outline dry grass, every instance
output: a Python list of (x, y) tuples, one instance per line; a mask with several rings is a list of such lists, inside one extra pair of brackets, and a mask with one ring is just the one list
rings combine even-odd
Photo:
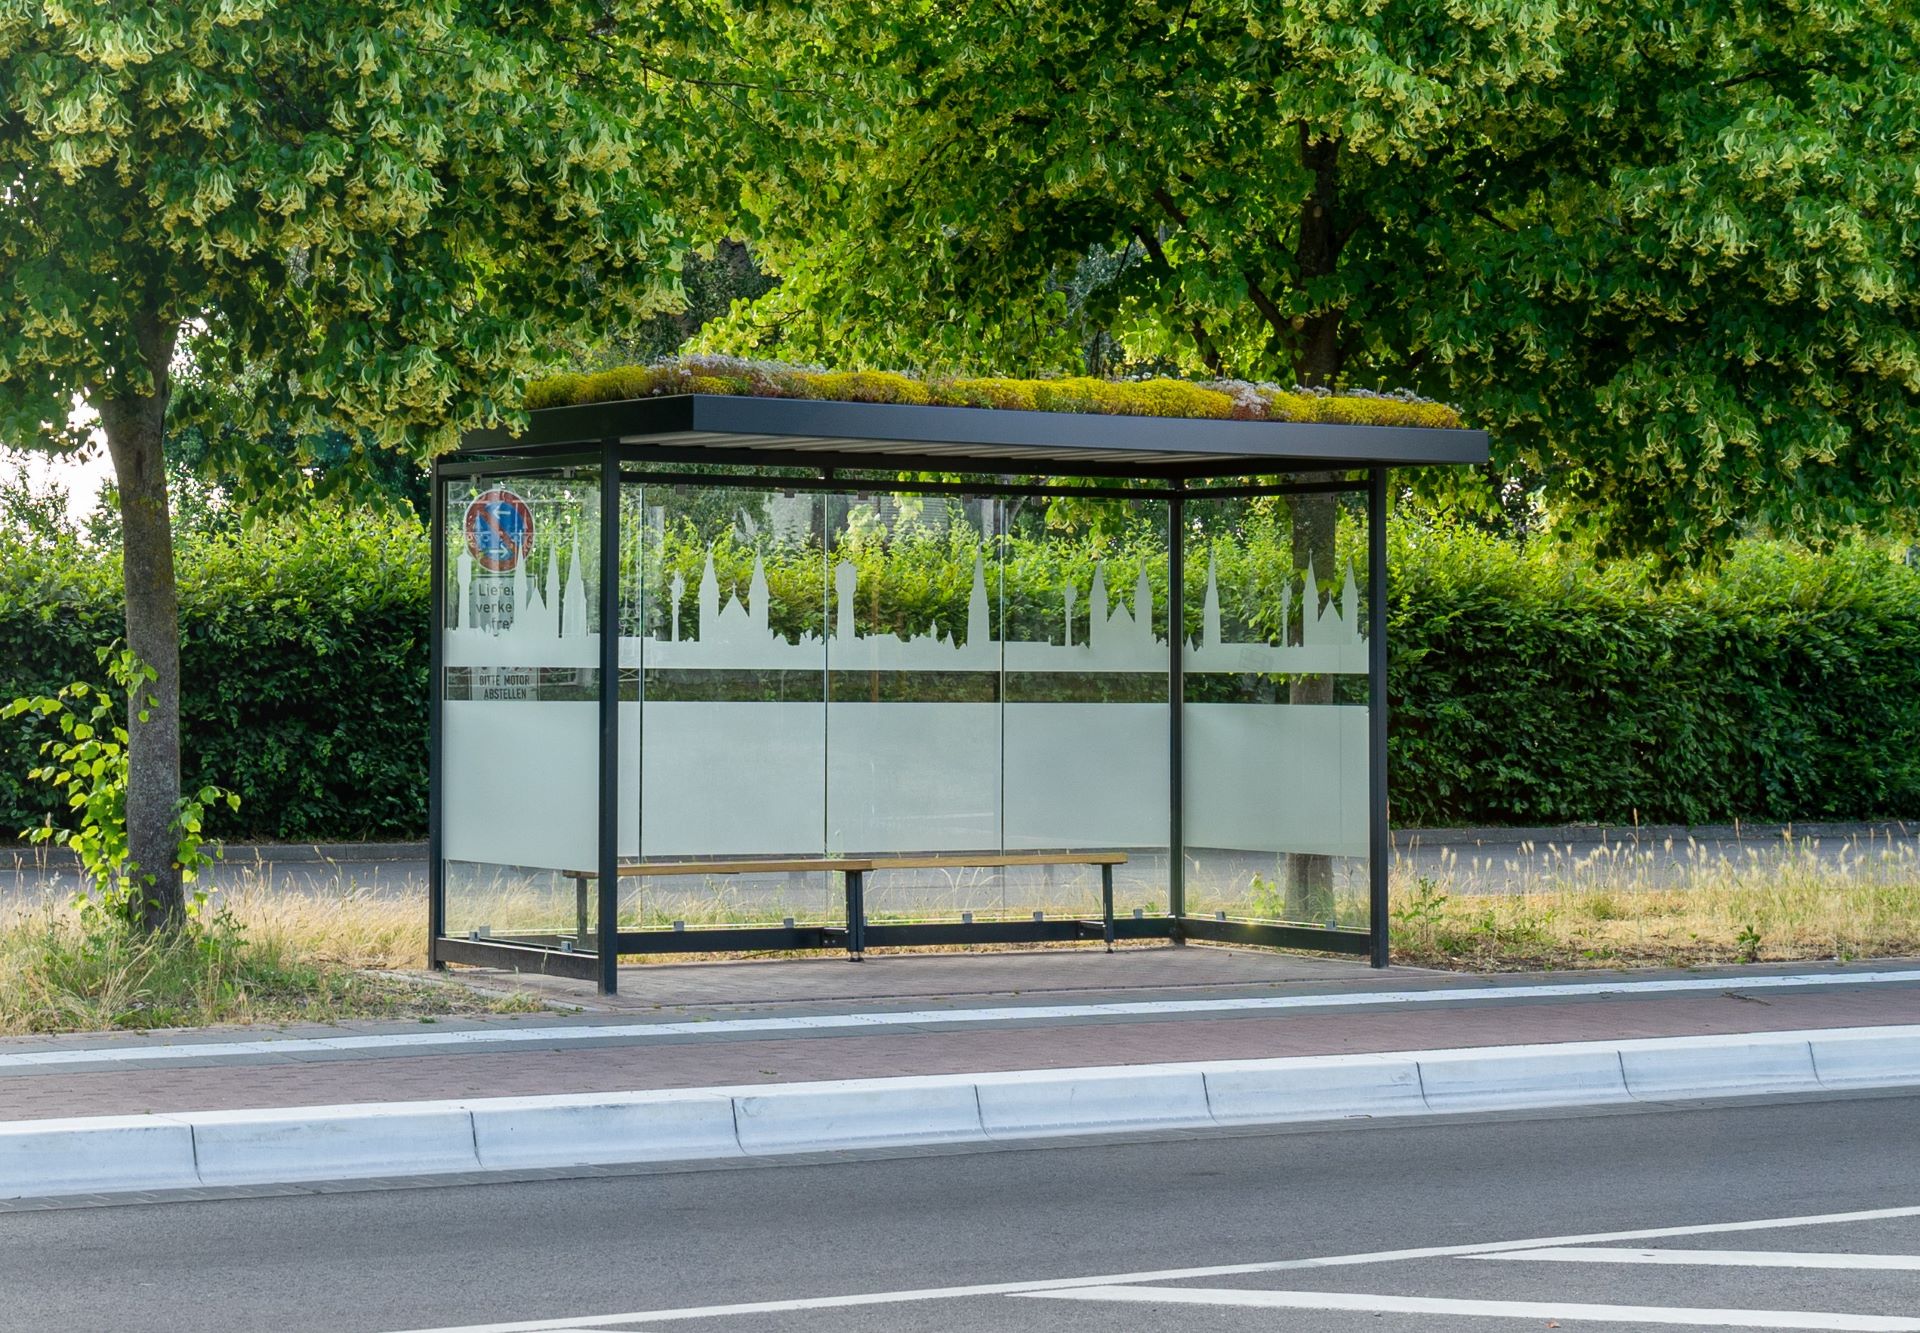
[[(1695, 848), (1619, 849), (1573, 857), (1520, 848), (1509, 893), (1462, 890), (1487, 881), (1487, 869), (1444, 860), (1432, 876), (1394, 875), (1392, 932), (1398, 961), (1479, 970), (1693, 965), (1920, 955), (1920, 859), (1909, 846), (1857, 845), (1827, 849), (1790, 843), (1723, 858)], [(222, 898), (212, 928), (169, 945), (139, 940), (119, 932), (87, 930), (72, 907), (0, 903), (0, 1034), (376, 1018), (430, 1018), (447, 1014), (530, 1011), (541, 1007), (529, 994), (493, 998), (395, 975), (424, 965), (423, 894), (374, 895), (340, 882), (316, 893), (275, 892), (250, 872)], [(504, 936), (514, 929), (559, 929), (572, 897), (500, 886), (467, 897), (463, 906)], [(819, 907), (819, 901), (706, 899), (688, 894), (650, 903), (630, 898), (622, 914), (657, 925), (656, 918), (761, 917)]]
[(1629, 848), (1577, 856), (1540, 858), (1531, 847), (1520, 849), (1535, 870), (1524, 870), (1511, 893), (1454, 892), (1452, 883), (1482, 879), (1443, 865), (1433, 876), (1396, 875), (1392, 888), (1394, 957), (1409, 963), (1494, 970), (1572, 967), (1668, 966), (1904, 956), (1920, 953), (1920, 862), (1911, 845), (1851, 842), (1833, 849), (1789, 841), (1742, 848), (1738, 855), (1720, 856), (1697, 846), (1667, 847), (1664, 858)]
[(0, 1034), (401, 1018), (539, 1010), (542, 1006), (529, 996), (480, 997), (460, 987), (426, 983), (381, 972), (423, 964), (422, 911), (418, 902), (377, 899), (353, 893), (316, 897), (245, 890), (228, 896), (204, 928), (169, 939), (144, 939), (115, 928), (90, 927), (71, 905), (0, 906)]

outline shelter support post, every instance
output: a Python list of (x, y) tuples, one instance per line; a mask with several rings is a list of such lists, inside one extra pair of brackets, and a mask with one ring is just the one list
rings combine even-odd
[(442, 716), (445, 685), (443, 640), (448, 618), (446, 602), (445, 481), (436, 460), (430, 482), (430, 608), (434, 620), (429, 638), (428, 867), (429, 907), (428, 968), (445, 971), (446, 963), (436, 948), (445, 933), (445, 882), (443, 858), (444, 782), (442, 767)]
[(865, 949), (864, 872), (858, 869), (848, 869), (843, 872), (845, 887), (845, 903), (847, 923), (846, 937), (849, 959), (856, 962), (863, 961)]
[(618, 986), (618, 958), (619, 694), (620, 610), (619, 549), (621, 486), (617, 440), (609, 439), (602, 443), (599, 479), (600, 538), (599, 567), (599, 686), (598, 937), (598, 990), (603, 995), (616, 994)]
[(1186, 912), (1184, 879), (1183, 810), (1183, 719), (1185, 694), (1183, 654), (1184, 648), (1184, 553), (1186, 530), (1184, 484), (1176, 479), (1171, 485), (1168, 520), (1168, 636), (1169, 745), (1168, 910), (1171, 923), (1170, 940), (1175, 944), (1185, 943), (1184, 919)]
[(1101, 864), (1103, 929), (1104, 939), (1107, 953), (1113, 953), (1116, 935), (1114, 915), (1113, 878), (1114, 867), (1110, 862)]
[(1389, 921), (1389, 880), (1391, 844), (1388, 820), (1387, 551), (1388, 471), (1382, 466), (1368, 470), (1368, 563), (1367, 567), (1368, 647), (1369, 908), (1370, 958), (1373, 968), (1386, 968), (1390, 960)]

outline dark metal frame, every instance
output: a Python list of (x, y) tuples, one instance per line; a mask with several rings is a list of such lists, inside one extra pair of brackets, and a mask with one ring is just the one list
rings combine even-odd
[[(436, 462), (431, 496), (434, 632), (430, 637), (429, 960), (435, 969), (456, 962), (592, 980), (604, 994), (616, 991), (621, 954), (843, 949), (856, 958), (873, 946), (1137, 939), (1200, 940), (1366, 956), (1376, 968), (1388, 965), (1388, 867), (1386, 556), (1387, 470), (1390, 466), (1485, 462), (1486, 436), (1471, 431), (1156, 419), (692, 395), (541, 411), (520, 441), (493, 430), (469, 435), (460, 453)], [(619, 690), (618, 580), (605, 575), (618, 558), (621, 488), (627, 481), (803, 490), (885, 490), (891, 493), (1057, 496), (1166, 501), (1169, 508), (1169, 878), (1167, 915), (1113, 918), (1111, 867), (1103, 872), (1103, 917), (868, 924), (862, 873), (846, 874), (847, 924), (618, 930)], [(1362, 931), (1188, 915), (1185, 905), (1182, 768), (1185, 508), (1188, 500), (1365, 491), (1368, 524), (1370, 928)], [(462, 477), (549, 475), (596, 469), (601, 521), (600, 801), (594, 953), (574, 951), (575, 937), (451, 938), (445, 934), (444, 816), (442, 726), (447, 483)], [(969, 480), (901, 482), (843, 475), (896, 470), (959, 474)], [(1131, 481), (1108, 487), (1050, 480), (1052, 474)], [(672, 469), (714, 462), (758, 470), (720, 473)], [(1329, 471), (1364, 472), (1364, 480), (1326, 480)], [(1302, 471), (1322, 474), (1311, 480), (1263, 480)]]

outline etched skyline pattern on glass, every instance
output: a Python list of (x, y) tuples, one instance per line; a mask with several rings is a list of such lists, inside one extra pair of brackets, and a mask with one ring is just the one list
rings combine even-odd
[[(831, 646), (837, 668), (895, 671), (1154, 672), (1167, 669), (1167, 644), (1153, 629), (1153, 590), (1144, 567), (1136, 578), (1131, 607), (1109, 597), (1104, 562), (1096, 562), (1084, 620), (1076, 615), (1077, 588), (1061, 588), (1061, 642), (997, 639), (983, 556), (977, 553), (963, 640), (931, 625), (921, 634), (859, 633), (855, 626), (857, 569), (845, 560), (835, 566)], [(513, 614), (501, 627), (472, 624), (476, 577), (469, 553), (458, 556), (453, 614), (446, 641), (449, 665), (594, 666), (598, 661), (598, 634), (590, 629), (578, 538), (562, 581), (556, 548), (548, 547), (543, 591), (519, 564), (506, 582)], [(690, 635), (681, 626), (686, 584), (677, 572), (670, 585), (668, 638), (621, 636), (622, 663), (657, 669), (712, 669), (820, 670), (824, 643), (812, 632), (789, 640), (770, 626), (771, 598), (762, 557), (757, 554), (744, 596), (736, 586), (724, 599), (710, 551), (695, 594), (699, 631)], [(1230, 642), (1223, 640), (1217, 568), (1209, 561), (1200, 637), (1184, 644), (1184, 670), (1197, 672), (1289, 674), (1366, 674), (1367, 656), (1355, 571), (1349, 560), (1341, 589), (1322, 604), (1313, 570), (1305, 570), (1298, 643)], [(1293, 587), (1282, 584), (1279, 624), (1293, 623)]]
[[(1301, 602), (1301, 643), (1279, 644), (1224, 641), (1216, 562), (1210, 557), (1203, 605), (1201, 637), (1187, 644), (1182, 667), (1187, 672), (1282, 674), (1365, 674), (1368, 670), (1367, 647), (1361, 624), (1360, 600), (1353, 562), (1347, 561), (1342, 588), (1322, 605), (1312, 565), (1306, 567)], [(1292, 625), (1292, 586), (1290, 580), (1281, 584), (1279, 624)]]

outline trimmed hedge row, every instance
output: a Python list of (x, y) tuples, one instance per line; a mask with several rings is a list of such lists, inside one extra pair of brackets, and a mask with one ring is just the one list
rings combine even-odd
[[(179, 548), (183, 634), (184, 775), (189, 788), (214, 781), (242, 795), (241, 811), (208, 816), (217, 835), (294, 841), (403, 838), (421, 835), (425, 825), (428, 565), (423, 530), (415, 521), (342, 516), (275, 528), (250, 540), (191, 538)], [(49, 551), (0, 550), (0, 697), (47, 692), (72, 679), (100, 680), (93, 649), (122, 635), (118, 559), (69, 548)], [(53, 804), (46, 789), (25, 781), (43, 735), (10, 723), (0, 729), (0, 840), (41, 821)]]
[(1608, 567), (1516, 550), (1490, 537), (1394, 532), (1391, 679), (1393, 817), (1404, 826), (1581, 822), (1853, 819), (1920, 816), (1920, 574), (1865, 547), (1819, 556), (1776, 543), (1742, 543), (1718, 571), (1661, 584), (1636, 565)]
[[(1546, 551), (1521, 551), (1489, 537), (1396, 524), (1393, 533), (1392, 778), (1395, 822), (1403, 826), (1607, 821), (1920, 817), (1920, 575), (1864, 547), (1821, 557), (1774, 544), (1743, 544), (1720, 571), (1658, 584), (1641, 566), (1596, 567)], [(220, 783), (241, 792), (245, 804), (216, 831), (227, 837), (319, 841), (420, 836), (424, 823), (428, 579), (424, 536), (412, 520), (339, 515), (243, 540), (199, 538), (182, 547), (187, 781)], [(99, 675), (92, 649), (118, 635), (118, 576), (113, 559), (69, 549), (0, 551), (0, 699)], [(25, 781), (39, 737), (16, 724), (0, 731), (0, 837), (41, 820), (49, 794)]]

